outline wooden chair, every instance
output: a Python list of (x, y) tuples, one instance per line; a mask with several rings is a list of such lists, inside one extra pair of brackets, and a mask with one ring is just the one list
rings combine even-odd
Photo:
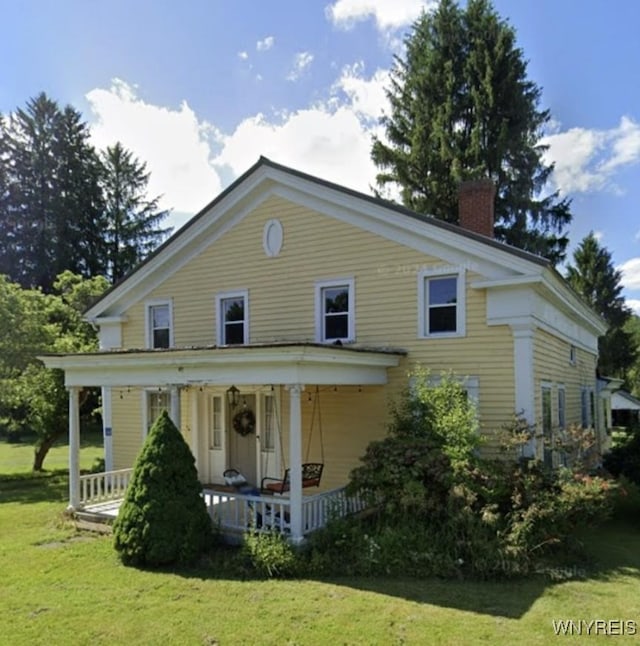
[[(324, 464), (322, 463), (304, 463), (302, 466), (302, 488), (313, 487), (319, 487), (321, 480)], [(264, 477), (261, 482), (261, 490), (266, 492), (278, 494), (284, 494), (290, 490), (290, 469), (286, 469), (283, 478), (279, 479), (268, 477)]]

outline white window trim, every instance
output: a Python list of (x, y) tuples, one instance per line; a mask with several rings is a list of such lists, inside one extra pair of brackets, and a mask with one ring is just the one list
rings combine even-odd
[(217, 323), (216, 328), (216, 342), (217, 346), (228, 345), (223, 343), (224, 329), (224, 319), (222, 311), (222, 301), (226, 299), (235, 298), (244, 298), (244, 304), (243, 337), (243, 344), (248, 346), (249, 340), (249, 292), (247, 288), (243, 290), (226, 291), (216, 294), (215, 314)]
[[(447, 271), (435, 269), (427, 269), (421, 270), (418, 274), (418, 338), (426, 339), (463, 337), (466, 336), (466, 279), (464, 267), (451, 271)], [(427, 333), (426, 329), (427, 325), (427, 305), (426, 290), (427, 280), (433, 278), (443, 278), (447, 277), (457, 277), (456, 332)]]
[(169, 347), (174, 347), (174, 331), (173, 308), (173, 304), (172, 299), (158, 299), (154, 300), (145, 301), (145, 346), (149, 349), (153, 349), (153, 337), (151, 328), (152, 320), (150, 313), (151, 308), (157, 306), (167, 305), (169, 309)]
[[(355, 342), (355, 279), (351, 277), (346, 278), (316, 281), (315, 286), (315, 335), (317, 343), (332, 343), (338, 340), (344, 343), (348, 343)], [(334, 339), (324, 339), (324, 307), (322, 293), (324, 288), (348, 286), (348, 336), (344, 338)]]

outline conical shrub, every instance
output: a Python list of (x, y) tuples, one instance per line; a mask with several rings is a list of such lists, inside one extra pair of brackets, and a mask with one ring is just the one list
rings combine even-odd
[(201, 493), (202, 489), (198, 479), (193, 456), (188, 446), (165, 410), (153, 425), (135, 463), (131, 481), (114, 526), (114, 545), (125, 565), (156, 566), (170, 564), (187, 564), (194, 561), (210, 542), (212, 527)]

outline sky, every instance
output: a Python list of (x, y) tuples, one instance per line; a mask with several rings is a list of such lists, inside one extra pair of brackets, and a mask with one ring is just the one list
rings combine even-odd
[[(161, 195), (161, 205), (171, 210), (170, 225), (179, 227), (262, 156), (366, 193), (375, 185), (376, 169), (369, 157), (372, 135), (384, 136), (378, 118), (388, 109), (385, 91), (395, 56), (402, 55), (403, 40), (421, 11), (433, 9), (433, 0), (22, 0), (0, 0), (0, 15), (4, 27), (0, 47), (0, 113), (8, 114), (41, 92), (80, 111), (91, 128), (93, 143), (100, 149), (119, 141), (148, 164), (150, 197)], [(572, 199), (571, 252), (583, 237), (593, 230), (621, 272), (626, 302), (640, 315), (640, 37), (640, 1), (631, 0), (494, 0), (494, 8), (516, 30), (517, 42), (528, 62), (528, 77), (542, 89), (541, 107), (550, 110), (552, 120), (544, 136), (548, 161), (556, 164), (550, 188)]]

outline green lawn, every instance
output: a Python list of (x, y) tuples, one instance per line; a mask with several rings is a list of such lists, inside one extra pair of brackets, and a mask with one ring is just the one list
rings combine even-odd
[[(34, 447), (33, 442), (26, 439), (20, 443), (9, 443), (0, 438), (0, 474), (14, 474), (28, 472), (31, 468), (33, 463)], [(90, 469), (96, 459), (104, 456), (101, 433), (81, 433), (81, 469)], [(68, 468), (68, 444), (66, 438), (55, 444), (45, 458), (44, 465), (45, 470), (52, 471)]]
[[(14, 473), (0, 478), (0, 645), (124, 644), (385, 644), (500, 644), (611, 643), (611, 637), (554, 637), (552, 619), (636, 620), (639, 632), (635, 637), (618, 637), (613, 643), (632, 643), (640, 640), (640, 532), (619, 524), (592, 531), (588, 538), (590, 561), (563, 572), (551, 572), (523, 581), (501, 583), (425, 581), (352, 578), (330, 580), (263, 581), (234, 579), (224, 576), (211, 560), (192, 570), (155, 572), (125, 568), (117, 559), (109, 537), (76, 532), (63, 517), (67, 490), (66, 477), (59, 473), (34, 478)], [(562, 575), (571, 577), (561, 582), (552, 579)]]

